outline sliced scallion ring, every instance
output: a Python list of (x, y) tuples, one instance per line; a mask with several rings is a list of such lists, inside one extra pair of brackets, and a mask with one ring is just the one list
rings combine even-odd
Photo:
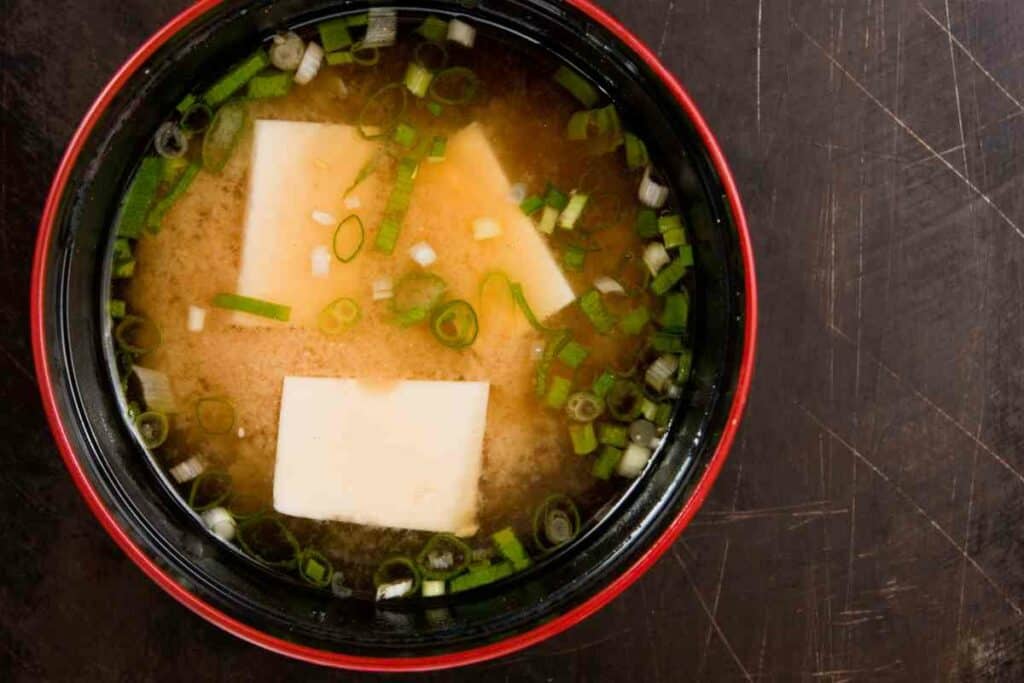
[(639, 384), (631, 380), (619, 378), (612, 386), (605, 398), (606, 405), (612, 418), (629, 423), (641, 415), (644, 394)]
[(443, 43), (429, 41), (425, 41), (418, 44), (414, 51), (414, 61), (423, 67), (431, 71), (438, 71), (443, 69), (447, 66), (448, 60), (448, 52)]
[(580, 515), (574, 502), (568, 497), (562, 494), (554, 494), (545, 499), (535, 511), (533, 522), (534, 541), (541, 550), (550, 550), (566, 543), (576, 537), (580, 530)]
[(238, 541), (245, 552), (258, 561), (269, 566), (290, 569), (295, 567), (300, 550), (298, 542), (295, 537), (279, 517), (273, 514), (265, 514), (250, 518), (241, 523), (238, 528)]
[(479, 329), (477, 316), (475, 311), (469, 303), (463, 300), (452, 300), (441, 305), (434, 313), (431, 323), (431, 330), (435, 337), (443, 344), (451, 348), (460, 349), (470, 346), (476, 339)]
[(378, 47), (370, 46), (365, 46), (361, 41), (355, 43), (350, 50), (353, 62), (362, 66), (372, 66), (378, 64), (380, 57), (380, 52)]
[(412, 560), (404, 556), (396, 556), (384, 560), (378, 567), (374, 574), (373, 579), (374, 584), (378, 589), (382, 586), (404, 581), (411, 581), (411, 587), (401, 595), (413, 595), (417, 593), (420, 586), (421, 578), (419, 571)]
[(243, 493), (233, 493), (230, 498), (230, 502), (227, 507), (233, 518), (240, 522), (264, 515), (268, 512), (266, 504), (257, 496), (253, 494)]
[(338, 225), (333, 236), (333, 253), (343, 263), (349, 263), (357, 256), (363, 245), (365, 238), (365, 229), (362, 221), (357, 214), (352, 214), (344, 218)]
[(339, 335), (357, 323), (361, 316), (361, 310), (357, 302), (350, 298), (343, 297), (329, 303), (318, 315), (317, 320), (319, 329), (326, 334), (333, 336)]
[(439, 533), (430, 538), (416, 557), (416, 565), (423, 578), (445, 580), (462, 572), (468, 565), (472, 557), (472, 552), (468, 544), (451, 534)]
[(297, 567), (300, 578), (312, 585), (319, 588), (324, 588), (330, 585), (334, 573), (332, 564), (329, 559), (313, 548), (306, 548), (299, 553), (297, 560)]
[(437, 73), (431, 83), (429, 93), (432, 99), (442, 104), (451, 105), (469, 104), (476, 96), (480, 85), (479, 79), (471, 69), (464, 67), (451, 67)]
[(404, 326), (412, 325), (428, 319), (431, 313), (441, 300), (447, 288), (445, 281), (437, 275), (427, 272), (412, 272), (403, 277), (394, 285), (394, 296), (391, 303), (392, 310), (398, 323)]
[(167, 159), (175, 159), (182, 158), (188, 150), (188, 139), (185, 133), (179, 126), (172, 122), (166, 122), (159, 127), (154, 135), (154, 148), (159, 155)]
[(233, 101), (222, 106), (217, 112), (203, 138), (202, 152), (203, 168), (209, 172), (218, 173), (225, 167), (240, 137), (247, 120), (247, 114), (245, 106), (239, 102)]
[(118, 324), (114, 331), (114, 338), (121, 349), (134, 355), (145, 355), (157, 349), (162, 344), (162, 335), (158, 326), (146, 317), (135, 315), (126, 315)]
[(389, 137), (406, 110), (408, 98), (408, 90), (403, 83), (391, 83), (382, 87), (369, 97), (358, 115), (357, 124), (357, 129), (360, 135), (366, 140), (383, 139)]
[(231, 494), (232, 477), (227, 473), (216, 471), (204, 471), (193, 480), (189, 491), (188, 502), (189, 506), (195, 510), (201, 512), (221, 505)]
[(591, 422), (601, 415), (604, 409), (604, 402), (594, 394), (587, 391), (582, 391), (570, 395), (566, 404), (566, 412), (571, 419), (578, 422)]
[(208, 128), (214, 117), (212, 109), (206, 104), (202, 102), (195, 102), (182, 113), (179, 123), (180, 130), (188, 134), (202, 132)]
[(195, 411), (197, 423), (201, 430), (209, 434), (217, 435), (229, 433), (235, 424), (235, 409), (230, 401), (221, 397), (203, 397), (196, 402)]
[(148, 411), (137, 415), (134, 420), (135, 427), (143, 443), (147, 448), (154, 449), (162, 445), (167, 439), (169, 432), (169, 424), (167, 416), (163, 412), (153, 411)]

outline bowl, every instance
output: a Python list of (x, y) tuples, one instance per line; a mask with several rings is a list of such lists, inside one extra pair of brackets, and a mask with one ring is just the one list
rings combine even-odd
[(207, 534), (196, 515), (171, 494), (121, 417), (107, 360), (110, 332), (103, 306), (113, 221), (122, 189), (155, 128), (211, 63), (227, 63), (247, 53), (254, 41), (281, 27), (308, 24), (329, 15), (366, 11), (368, 2), (297, 0), (202, 0), (169, 22), (126, 62), (93, 104), (69, 145), (52, 185), (40, 224), (32, 277), (32, 336), (38, 380), (49, 423), (70, 474), (94, 514), (114, 540), (149, 577), (191, 610), (235, 635), (273, 651), (315, 663), (357, 669), (400, 671), (457, 666), (500, 656), (548, 638), (592, 614), (637, 580), (667, 549), (697, 512), (727, 458), (749, 390), (755, 348), (756, 294), (753, 256), (739, 195), (720, 148), (690, 97), (647, 47), (590, 0), (479, 0), (372, 3), (410, 13), (461, 15), (492, 32), (545, 49), (589, 75), (643, 131), (656, 162), (683, 201), (694, 235), (699, 287), (695, 295), (694, 373), (692, 383), (676, 406), (667, 439), (643, 474), (568, 546), (527, 571), (493, 585), (440, 601), (382, 604), (360, 599), (339, 600), (283, 581)]

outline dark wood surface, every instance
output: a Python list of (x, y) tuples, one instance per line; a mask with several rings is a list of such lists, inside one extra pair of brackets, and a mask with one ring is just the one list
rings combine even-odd
[[(1024, 4), (1019, 0), (606, 0), (605, 5), (652, 46), (689, 89), (725, 148), (746, 203), (758, 262), (761, 297), (761, 344), (750, 407), (734, 452), (704, 510), (666, 556), (636, 585), (589, 621), (535, 648), (486, 665), (424, 677), (435, 681), (936, 680), (1024, 680), (1024, 367), (1024, 199), (1020, 150), (1024, 148)], [(131, 50), (186, 3), (140, 1), (0, 0), (0, 554), (0, 680), (69, 680), (216, 679), (235, 680), (352, 680), (365, 677), (308, 667), (256, 649), (203, 622), (153, 586), (106, 537), (75, 492), (45, 426), (34, 382), (27, 324), (28, 282), (37, 218), (60, 153), (91, 100)]]

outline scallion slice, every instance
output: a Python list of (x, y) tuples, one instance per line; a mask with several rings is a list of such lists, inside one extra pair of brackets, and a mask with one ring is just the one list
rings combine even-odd
[(526, 298), (522, 287), (520, 283), (509, 283), (510, 292), (515, 302), (532, 327), (539, 332), (546, 333), (552, 332), (551, 328), (544, 326), (536, 316), (529, 304)]
[(657, 215), (653, 209), (647, 208), (641, 208), (637, 213), (635, 225), (635, 231), (637, 235), (643, 239), (651, 239), (659, 235)]
[(435, 163), (442, 162), (445, 158), (447, 143), (447, 138), (443, 136), (434, 136), (432, 141), (428, 159), (428, 161)]
[(246, 87), (246, 96), (250, 99), (275, 98), (287, 95), (291, 88), (293, 82), (292, 75), (288, 72), (274, 72), (255, 76), (248, 83)]
[(285, 322), (290, 319), (291, 307), (259, 299), (232, 293), (218, 293), (213, 299), (212, 304), (216, 307), (240, 312)]
[(334, 572), (332, 563), (324, 555), (312, 548), (306, 548), (299, 553), (297, 559), (297, 568), (299, 576), (308, 583), (319, 588), (326, 588), (331, 582)]
[(411, 125), (401, 121), (396, 127), (392, 137), (393, 141), (402, 147), (409, 149), (415, 145), (418, 138), (417, 130)]
[(545, 206), (540, 221), (537, 226), (539, 231), (545, 234), (551, 234), (554, 230), (556, 226), (559, 214), (559, 210), (550, 206)]
[(610, 445), (604, 445), (594, 463), (591, 472), (597, 479), (608, 480), (615, 471), (617, 466), (623, 455), (622, 448)]
[(271, 46), (269, 50), (269, 58), (272, 65), (283, 72), (293, 72), (300, 66), (305, 50), (305, 42), (299, 35), (290, 31), (285, 33), (278, 33), (273, 36)]
[(602, 423), (598, 425), (598, 440), (600, 444), (614, 446), (620, 448), (625, 448), (629, 442), (629, 432), (627, 426), (607, 423)]
[(559, 360), (569, 367), (575, 369), (579, 367), (585, 360), (589, 356), (590, 352), (586, 346), (575, 341), (569, 341), (562, 347), (557, 356)]
[(347, 296), (335, 300), (328, 304), (317, 316), (318, 328), (327, 335), (336, 336), (341, 334), (356, 324), (361, 316), (361, 310), (357, 302)]
[(332, 52), (325, 54), (325, 60), (329, 66), (339, 66), (354, 63), (355, 60), (352, 51), (342, 51)]
[(415, 96), (419, 98), (423, 98), (427, 95), (430, 85), (434, 77), (431, 71), (422, 65), (416, 62), (410, 62), (407, 67), (403, 81), (407, 89)]
[(178, 125), (172, 122), (166, 122), (159, 127), (154, 135), (154, 148), (161, 157), (168, 160), (183, 158), (188, 150), (188, 138)]
[(658, 319), (658, 324), (667, 330), (676, 331), (682, 331), (686, 329), (689, 311), (689, 297), (687, 292), (685, 290), (678, 292), (669, 292), (664, 297), (664, 303), (662, 311)]
[(594, 381), (592, 386), (593, 392), (597, 397), (603, 399), (614, 384), (616, 380), (615, 374), (608, 370), (604, 370)]
[(589, 195), (574, 191), (568, 201), (566, 206), (560, 214), (558, 224), (561, 229), (570, 230), (574, 228), (589, 200)]
[(120, 319), (124, 318), (127, 312), (127, 306), (125, 301), (121, 299), (113, 299), (113, 298), (108, 301), (107, 311), (111, 318), (116, 319)]
[(338, 260), (343, 263), (349, 263), (357, 256), (363, 245), (365, 237), (365, 229), (362, 221), (357, 214), (350, 214), (337, 225), (332, 242), (333, 253)]
[(431, 101), (426, 103), (426, 107), (428, 111), (432, 116), (436, 117), (440, 117), (443, 113), (444, 110), (442, 105), (436, 102)]
[(361, 66), (374, 66), (380, 61), (380, 53), (378, 48), (370, 45), (366, 45), (362, 42), (357, 42), (351, 48), (350, 53), (353, 62)]
[(692, 369), (693, 361), (693, 353), (692, 349), (686, 349), (679, 354), (679, 367), (677, 373), (677, 382), (681, 385), (685, 385), (689, 380)]
[(533, 521), (534, 541), (538, 548), (547, 551), (562, 545), (570, 541), (578, 535), (580, 530), (580, 517), (577, 507), (571, 499), (561, 494), (555, 494), (545, 499), (535, 511)]
[(614, 328), (616, 321), (614, 317), (605, 308), (601, 294), (597, 290), (591, 289), (581, 296), (578, 302), (579, 306), (596, 330), (602, 334), (606, 334)]
[(568, 67), (563, 65), (554, 73), (553, 79), (567, 90), (586, 107), (591, 108), (595, 106), (599, 99), (599, 94), (596, 88), (582, 76)]
[(584, 267), (587, 251), (583, 248), (577, 245), (569, 245), (563, 250), (562, 261), (566, 268), (575, 271), (582, 271)]
[(352, 44), (352, 39), (348, 27), (348, 20), (345, 18), (338, 18), (318, 23), (317, 29), (323, 49), (327, 52), (331, 52), (348, 47)]
[(664, 392), (669, 385), (671, 379), (676, 373), (679, 365), (677, 356), (669, 354), (663, 354), (656, 359), (648, 368), (645, 373), (645, 382), (653, 389), (658, 392)]
[(162, 445), (167, 439), (169, 432), (169, 424), (167, 416), (161, 412), (151, 410), (141, 413), (135, 417), (134, 422), (135, 427), (143, 443), (147, 448), (154, 449)]
[(470, 103), (476, 97), (480, 84), (476, 75), (471, 69), (464, 67), (451, 67), (438, 72), (434, 77), (429, 86), (429, 93), (432, 99), (442, 104), (449, 105), (461, 105)]
[(594, 394), (590, 392), (582, 391), (584, 392), (577, 392), (569, 396), (566, 406), (566, 411), (571, 420), (578, 422), (591, 422), (601, 415), (604, 409), (604, 405), (602, 400)]
[(560, 212), (566, 208), (569, 202), (569, 197), (552, 185), (549, 184), (546, 190), (544, 201), (545, 201), (546, 206), (556, 209)]
[(394, 45), (397, 34), (397, 14), (390, 8), (371, 8), (368, 14), (368, 21), (363, 43), (368, 46), (383, 47)]
[(437, 340), (446, 346), (456, 349), (462, 349), (472, 345), (476, 338), (479, 330), (476, 312), (470, 304), (463, 300), (453, 300), (444, 303), (435, 310), (431, 322), (431, 331)]
[(476, 567), (471, 567), (468, 572), (452, 579), (449, 586), (452, 593), (460, 592), (492, 583), (515, 573), (515, 568), (509, 560), (494, 564), (486, 564)]
[(195, 415), (198, 426), (204, 433), (216, 435), (225, 434), (231, 431), (235, 424), (236, 414), (234, 406), (228, 399), (221, 397), (202, 397), (195, 403)]
[(203, 94), (202, 99), (209, 106), (215, 108), (226, 101), (235, 93), (245, 86), (247, 82), (270, 64), (269, 56), (265, 50), (260, 49), (255, 52), (215, 83)]
[(650, 287), (655, 294), (660, 296), (665, 294), (682, 279), (686, 272), (688, 265), (682, 257), (678, 257), (662, 269), (658, 273), (651, 282)]
[(149, 319), (138, 315), (126, 315), (114, 329), (114, 339), (122, 350), (137, 356), (145, 355), (157, 349), (162, 344), (162, 335), (158, 326)]
[(661, 353), (672, 353), (674, 354), (682, 352), (686, 347), (685, 342), (682, 335), (666, 331), (659, 331), (652, 336), (651, 341), (651, 346), (654, 351)]
[(400, 279), (394, 288), (394, 294), (391, 305), (396, 320), (400, 325), (407, 326), (427, 320), (444, 295), (447, 288), (445, 281), (435, 274), (428, 272), (411, 272)]
[(245, 520), (238, 526), (238, 540), (240, 545), (247, 554), (266, 565), (290, 569), (295, 567), (300, 550), (298, 542), (279, 517), (273, 514), (260, 514)]
[(636, 169), (644, 167), (649, 164), (649, 156), (645, 144), (641, 139), (629, 132), (625, 132), (624, 136), (626, 161), (628, 169)]
[(449, 59), (447, 49), (443, 43), (429, 42), (422, 42), (416, 46), (413, 55), (414, 62), (432, 74), (446, 67)]
[(399, 163), (396, 180), (386, 204), (383, 218), (373, 246), (378, 250), (389, 254), (394, 251), (411, 198), (413, 183), (418, 167), (416, 160), (411, 158), (403, 158)]
[(638, 199), (644, 205), (654, 209), (659, 209), (664, 205), (668, 198), (669, 194), (669, 188), (656, 175), (652, 166), (648, 164), (638, 190)]
[(430, 538), (416, 557), (416, 565), (423, 578), (446, 580), (462, 572), (469, 564), (472, 552), (467, 544), (452, 534), (440, 533)]
[(685, 230), (681, 218), (678, 214), (668, 214), (658, 218), (658, 227), (665, 245), (669, 249), (680, 247), (686, 245), (687, 241)]
[(635, 381), (619, 378), (612, 386), (605, 398), (605, 403), (610, 415), (617, 420), (628, 422), (636, 419), (641, 413), (641, 408), (644, 395), (640, 386)]
[(546, 205), (544, 201), (541, 197), (534, 195), (525, 198), (520, 204), (520, 208), (526, 216), (531, 216)]
[(347, 197), (351, 192), (374, 173), (378, 165), (383, 154), (382, 150), (378, 149), (361, 167), (351, 185), (343, 192), (343, 197)]
[(360, 27), (367, 26), (369, 21), (369, 13), (361, 13), (344, 17), (349, 27)]
[(562, 409), (566, 404), (572, 388), (572, 383), (570, 379), (560, 376), (556, 376), (551, 379), (545, 398), (545, 405), (550, 408), (556, 410)]
[(520, 571), (530, 566), (532, 562), (530, 558), (522, 544), (511, 527), (506, 527), (492, 534), (492, 540), (499, 553), (507, 560), (511, 563), (516, 571)]
[(154, 156), (144, 157), (132, 179), (122, 200), (117, 222), (116, 234), (121, 237), (138, 238), (142, 233), (152, 204), (156, 196), (163, 173), (163, 163), (160, 157)]
[(403, 115), (407, 107), (407, 90), (403, 83), (390, 83), (379, 89), (368, 98), (357, 118), (357, 129), (362, 137), (369, 140), (385, 138), (390, 135)]
[(186, 133), (197, 133), (202, 132), (208, 128), (214, 117), (214, 113), (210, 106), (203, 102), (193, 102), (186, 110), (182, 111), (179, 126), (182, 131)]
[(170, 191), (153, 206), (148, 215), (146, 223), (147, 229), (152, 233), (159, 233), (163, 218), (171, 208), (186, 192), (197, 175), (200, 169), (199, 164), (191, 163), (184, 170), (175, 183)]
[(472, 48), (475, 42), (476, 33), (476, 29), (467, 23), (457, 19), (452, 19), (448, 25), (447, 39), (452, 42), (459, 44), (467, 48)]
[(595, 451), (598, 445), (597, 439), (592, 422), (570, 424), (568, 428), (573, 448), (574, 453), (578, 455), (585, 455)]
[(192, 481), (188, 497), (188, 503), (190, 507), (199, 512), (220, 506), (231, 494), (232, 477), (226, 472), (205, 470)]
[(619, 320), (619, 328), (627, 335), (634, 336), (643, 331), (650, 319), (650, 313), (646, 306), (640, 306), (633, 309)]
[[(373, 576), (374, 585), (377, 589), (377, 600), (390, 599), (415, 594), (420, 587), (421, 577), (419, 571), (412, 560), (404, 556), (396, 556), (384, 560), (378, 567)], [(408, 588), (402, 592), (397, 594), (392, 590), (380, 590), (387, 586), (396, 586), (405, 582), (409, 583)]]
[(240, 102), (232, 102), (226, 104), (219, 109), (211, 122), (209, 130), (204, 135), (202, 151), (203, 168), (209, 172), (218, 173), (225, 167), (240, 137), (247, 120), (246, 108)]
[(448, 33), (448, 22), (441, 19), (433, 15), (428, 15), (415, 31), (418, 34), (429, 41), (440, 42), (444, 41)]

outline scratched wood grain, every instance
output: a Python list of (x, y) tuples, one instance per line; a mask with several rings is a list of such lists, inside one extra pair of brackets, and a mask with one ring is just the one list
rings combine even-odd
[[(1024, 339), (1024, 160), (1024, 3), (1016, 0), (609, 0), (604, 3), (658, 52), (696, 99), (726, 150), (747, 204), (758, 259), (763, 323), (756, 381), (740, 439), (711, 499), (683, 537), (639, 584), (588, 622), (529, 651), (466, 670), (423, 677), (435, 681), (937, 680), (1024, 680)], [(304, 667), (245, 645), (192, 616), (143, 578), (99, 529), (73, 491), (45, 427), (33, 385), (27, 328), (27, 285), (36, 219), (60, 152), (95, 93), (131, 50), (185, 2), (0, 0), (0, 511), (0, 678), (19, 680), (183, 679), (198, 670), (223, 680), (344, 680), (361, 678)]]

